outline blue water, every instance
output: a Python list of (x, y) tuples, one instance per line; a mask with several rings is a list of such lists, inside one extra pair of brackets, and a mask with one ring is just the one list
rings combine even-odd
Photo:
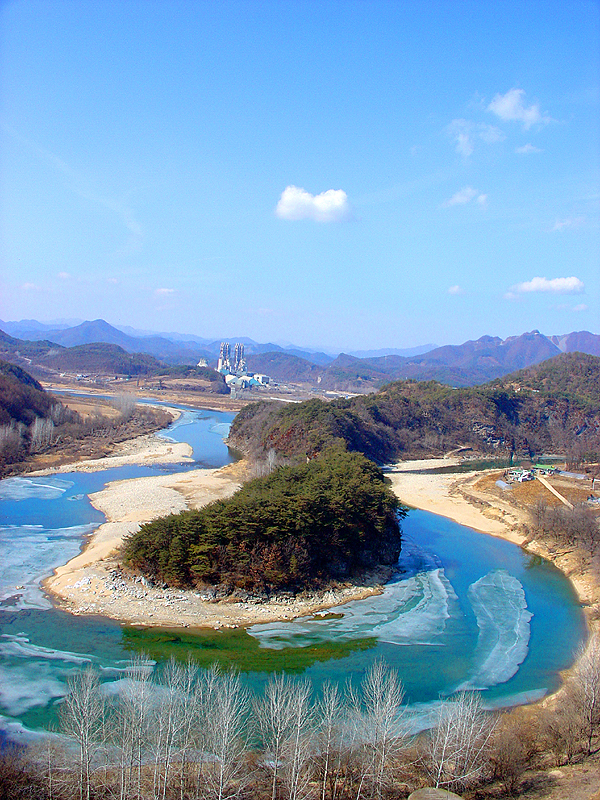
[[(399, 564), (401, 572), (388, 583), (382, 596), (349, 603), (334, 610), (343, 615), (340, 619), (302, 618), (289, 623), (275, 623), (252, 626), (248, 631), (266, 648), (301, 647), (334, 638), (338, 641), (375, 636), (378, 644), (371, 652), (353, 654), (355, 668), (367, 658), (382, 656), (399, 671), (411, 703), (431, 703), (440, 696), (464, 689), (480, 689), (488, 704), (506, 704), (533, 699), (559, 687), (559, 672), (571, 665), (576, 651), (586, 633), (585, 622), (572, 585), (550, 562), (528, 555), (512, 543), (480, 533), (428, 512), (412, 511), (404, 522), (403, 548)], [(338, 661), (311, 667), (312, 673), (344, 680), (349, 664)]]
[[(292, 622), (252, 626), (245, 641), (258, 649), (258, 665), (245, 679), (256, 688), (265, 680), (266, 663), (297, 664), (297, 656), (312, 649), (349, 645), (343, 656), (309, 659), (305, 672), (317, 686), (324, 680), (358, 680), (372, 659), (381, 655), (400, 672), (411, 707), (425, 720), (441, 697), (462, 688), (481, 690), (488, 705), (505, 705), (534, 699), (559, 687), (559, 671), (569, 667), (586, 631), (583, 616), (570, 582), (547, 561), (529, 556), (511, 543), (481, 534), (427, 512), (412, 511), (404, 523), (404, 543), (397, 573), (381, 596), (336, 607), (335, 618), (303, 618)], [(104, 518), (89, 503), (88, 494), (100, 490), (107, 482), (189, 468), (186, 464), (161, 467), (128, 467), (93, 473), (70, 473), (41, 478), (20, 477), (0, 481), (0, 708), (5, 730), (23, 724), (30, 729), (51, 724), (56, 704), (65, 693), (67, 675), (85, 663), (95, 663), (107, 681), (118, 679), (133, 649), (144, 646), (144, 636), (112, 620), (90, 616), (74, 616), (53, 608), (39, 582), (80, 550), (82, 541)], [(180, 419), (163, 434), (172, 439), (191, 442), (197, 466), (221, 466), (233, 458), (222, 441), (234, 414), (185, 411)], [(212, 635), (211, 641), (188, 630), (183, 645), (196, 653), (208, 647), (214, 653), (226, 645), (228, 633)], [(168, 635), (161, 643), (158, 660), (180, 651), (183, 639)]]
[[(223, 444), (223, 438), (228, 435), (229, 428), (235, 414), (226, 412), (199, 411), (200, 412), (183, 409), (182, 416), (162, 434), (175, 442), (186, 442), (192, 446), (194, 459), (197, 467), (216, 468), (230, 462), (232, 458), (231, 453)], [(184, 408), (179, 406), (171, 407)]]

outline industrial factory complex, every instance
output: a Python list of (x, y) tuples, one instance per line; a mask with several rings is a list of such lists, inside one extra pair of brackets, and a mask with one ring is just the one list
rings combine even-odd
[(218, 362), (217, 365), (217, 371), (224, 376), (225, 381), (231, 389), (246, 389), (254, 387), (264, 387), (268, 386), (271, 380), (269, 376), (262, 374), (248, 372), (243, 343), (235, 343), (233, 351), (233, 359), (231, 355), (231, 348), (229, 342), (221, 342)]

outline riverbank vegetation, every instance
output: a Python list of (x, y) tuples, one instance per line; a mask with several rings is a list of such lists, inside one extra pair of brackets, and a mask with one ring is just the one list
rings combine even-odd
[(116, 396), (104, 412), (98, 406), (91, 414), (83, 415), (71, 409), (42, 387), (40, 383), (18, 366), (0, 361), (0, 477), (46, 466), (106, 455), (116, 443), (167, 427), (173, 416), (165, 410), (137, 405), (134, 398), (126, 395)]
[(59, 737), (49, 737), (23, 751), (4, 750), (0, 765), (0, 797), (15, 800), (90, 800), (95, 797), (128, 800), (220, 800), (236, 798), (283, 800), (376, 800), (405, 797), (422, 785), (460, 791), (467, 798), (519, 797), (521, 789), (533, 787), (535, 797), (557, 797), (543, 770), (593, 758), (600, 748), (600, 646), (595, 640), (579, 661), (569, 687), (552, 707), (522, 708), (499, 713), (486, 712), (477, 693), (461, 693), (436, 704), (426, 729), (404, 704), (404, 691), (397, 672), (377, 660), (354, 685), (325, 684), (317, 696), (306, 680), (273, 674), (259, 695), (252, 695), (235, 673), (199, 669), (192, 663), (169, 662), (159, 675), (143, 654), (133, 660), (115, 685), (100, 683), (100, 673), (90, 666), (69, 678), (69, 692), (59, 707)]
[(146, 524), (125, 540), (122, 553), (125, 564), (156, 581), (178, 586), (201, 586), (207, 584), (220, 584), (230, 589), (265, 592), (283, 589), (298, 591), (305, 588), (321, 586), (333, 579), (345, 579), (382, 564), (391, 565), (397, 561), (400, 551), (400, 519), (406, 512), (393, 493), (379, 468), (361, 454), (332, 449), (305, 464), (277, 468), (267, 476), (250, 480), (232, 498), (217, 501), (200, 509), (162, 518)]
[(229, 439), (232, 445), (256, 459), (273, 450), (282, 457), (296, 459), (311, 457), (334, 443), (343, 444), (350, 450), (361, 452), (379, 463), (401, 458), (417, 458), (440, 455), (457, 448), (471, 448), (474, 452), (504, 457), (529, 458), (539, 453), (564, 452), (572, 462), (587, 459), (597, 460), (600, 449), (600, 406), (597, 387), (600, 380), (600, 358), (573, 352), (482, 386), (458, 389), (435, 382), (397, 381), (372, 394), (326, 401), (314, 399), (297, 404), (257, 403), (245, 407), (234, 420)]
[(555, 550), (569, 551), (582, 562), (579, 568), (581, 572), (590, 571), (596, 578), (600, 578), (600, 517), (597, 506), (591, 507), (581, 504), (572, 508), (561, 505), (548, 505), (544, 499), (539, 498), (534, 508), (531, 509), (531, 522), (526, 531), (527, 538), (540, 540), (553, 543)]

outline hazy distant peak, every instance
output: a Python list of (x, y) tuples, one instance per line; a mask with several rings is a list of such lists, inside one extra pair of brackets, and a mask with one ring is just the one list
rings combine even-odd
[(377, 358), (392, 355), (396, 356), (409, 357), (421, 355), (436, 349), (439, 345), (431, 343), (426, 344), (410, 348), (401, 349), (392, 347), (369, 350), (364, 350), (350, 351), (348, 354), (358, 358)]

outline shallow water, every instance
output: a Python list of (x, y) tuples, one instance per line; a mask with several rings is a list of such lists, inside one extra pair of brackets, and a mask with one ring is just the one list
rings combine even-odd
[[(570, 582), (548, 562), (528, 556), (513, 544), (478, 533), (444, 518), (414, 510), (404, 522), (404, 541), (398, 571), (381, 596), (345, 604), (330, 615), (221, 632), (132, 628), (101, 617), (73, 616), (53, 608), (39, 587), (39, 581), (79, 551), (83, 537), (102, 521), (102, 515), (91, 506), (87, 496), (109, 481), (187, 468), (170, 465), (166, 467), (127, 467), (95, 473), (74, 473), (44, 478), (13, 478), (0, 482), (0, 559), (0, 711), (7, 729), (11, 722), (34, 728), (50, 724), (71, 672), (90, 662), (102, 670), (103, 681), (117, 681), (133, 652), (143, 652), (160, 664), (172, 656), (184, 659), (190, 655), (204, 666), (216, 661), (239, 668), (249, 684), (258, 689), (270, 671), (284, 669), (307, 674), (317, 687), (326, 679), (358, 681), (374, 657), (382, 656), (400, 672), (410, 702), (422, 725), (441, 697), (461, 688), (481, 688), (486, 703), (505, 705), (536, 698), (559, 686), (559, 671), (568, 667), (585, 635), (584, 619)], [(221, 440), (234, 414), (187, 411), (164, 435), (193, 444), (195, 458), (204, 466), (220, 466), (233, 458)]]

